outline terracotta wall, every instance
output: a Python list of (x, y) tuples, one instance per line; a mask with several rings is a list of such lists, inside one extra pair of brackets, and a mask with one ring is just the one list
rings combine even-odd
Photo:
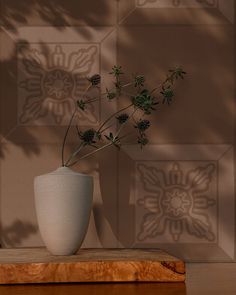
[[(2, 247), (25, 247), (43, 245), (38, 230), (33, 199), (33, 177), (50, 171), (60, 166), (60, 146), (74, 101), (84, 90), (85, 83), (81, 76), (99, 72), (104, 82), (101, 91), (110, 84), (110, 77), (108, 73), (114, 64), (120, 64), (128, 73), (141, 73), (148, 77), (148, 84), (153, 87), (164, 78), (167, 70), (176, 65), (182, 65), (188, 74), (186, 79), (177, 86), (177, 94), (173, 105), (161, 107), (152, 119), (153, 125), (148, 134), (151, 144), (142, 151), (135, 143), (124, 146), (120, 152), (110, 149), (89, 160), (83, 160), (76, 170), (93, 175), (95, 180), (94, 206), (84, 247), (160, 247), (190, 261), (230, 261), (235, 259), (234, 131), (234, 54), (234, 22), (235, 0), (101, 0), (97, 1), (59, 0), (0, 0), (0, 65), (1, 69), (0, 84), (0, 155), (1, 239)], [(86, 115), (79, 113), (80, 125), (95, 127), (114, 110), (125, 104), (125, 98), (117, 104), (105, 102), (93, 104)], [(59, 84), (70, 82), (66, 91), (62, 92), (48, 88), (46, 82), (56, 77)], [(68, 153), (74, 146), (76, 139), (71, 134), (67, 148)]]

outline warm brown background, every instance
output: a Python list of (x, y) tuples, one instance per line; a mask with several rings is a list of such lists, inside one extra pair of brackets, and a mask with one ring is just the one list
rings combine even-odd
[[(95, 181), (94, 206), (84, 247), (161, 247), (187, 260), (194, 261), (233, 261), (235, 257), (234, 133), (234, 37), (234, 22), (235, 0), (101, 0), (97, 1), (59, 0), (0, 0), (0, 64), (1, 68), (0, 91), (1, 98), (0, 113), (0, 155), (1, 239), (2, 247), (22, 247), (43, 245), (37, 227), (33, 198), (33, 177), (51, 171), (60, 166), (60, 146), (73, 101), (84, 90), (85, 84), (79, 79), (80, 75), (90, 75), (99, 71), (102, 76), (104, 88), (109, 85), (109, 70), (115, 64), (119, 64), (129, 73), (141, 73), (148, 77), (148, 84), (154, 86), (163, 79), (168, 68), (181, 64), (189, 75), (178, 85), (175, 103), (169, 107), (162, 107), (153, 118), (153, 126), (149, 133), (151, 144), (142, 153), (135, 143), (124, 147), (119, 153), (111, 149), (87, 161), (82, 161), (77, 170), (94, 175)], [(102, 119), (119, 106), (111, 103), (93, 104), (87, 118), (79, 114), (81, 125), (96, 127)], [(54, 69), (59, 85), (69, 78), (70, 84), (66, 93), (50, 92), (45, 81), (51, 81)], [(205, 178), (201, 185), (190, 186), (199, 173)], [(75, 138), (71, 136), (68, 151), (74, 146)], [(84, 57), (86, 62), (81, 58), (75, 63), (76, 52)], [(183, 212), (177, 209), (179, 202), (183, 205)], [(174, 192), (178, 199), (170, 199)]]

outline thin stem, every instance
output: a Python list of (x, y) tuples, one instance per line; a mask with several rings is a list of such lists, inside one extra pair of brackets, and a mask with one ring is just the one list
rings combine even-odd
[[(106, 97), (101, 97), (102, 96), (107, 94), (107, 92), (104, 92), (100, 94), (100, 97), (91, 99), (90, 99), (84, 102), (87, 103), (85, 104), (97, 101), (101, 99), (103, 99)], [(132, 83), (128, 83), (120, 86), (122, 87), (120, 88), (124, 88), (126, 87), (134, 84), (133, 81)], [(125, 94), (133, 96), (131, 95), (134, 95), (126, 92), (125, 92), (124, 92)], [(111, 91), (116, 90), (116, 88), (112, 88)]]
[(99, 151), (103, 150), (103, 149), (112, 145), (114, 143), (110, 143), (108, 144), (107, 144), (101, 147), (96, 150), (89, 153), (83, 156), (75, 161), (68, 165), (68, 167), (70, 167), (74, 165), (81, 160), (86, 158), (98, 152)]
[(134, 82), (132, 82), (122, 85), (122, 87), (126, 87), (132, 85), (134, 85)]
[(133, 115), (135, 114), (132, 114), (132, 119), (136, 126), (137, 122)]
[[(104, 99), (107, 97), (101, 97), (101, 95), (102, 96), (108, 93), (101, 93), (100, 96), (100, 97), (99, 97), (94, 98), (86, 100), (85, 103), (86, 104), (98, 101), (102, 99)], [(121, 95), (122, 93), (126, 95), (132, 96), (134, 95), (133, 93), (129, 93), (125, 91), (121, 90)], [(124, 87), (123, 85), (122, 87)]]
[[(69, 124), (66, 130), (66, 131), (63, 141), (62, 147), (61, 158), (62, 162), (61, 162), (63, 167), (64, 165), (65, 167), (64, 158), (64, 152), (66, 141), (69, 131), (71, 127), (71, 125), (77, 110), (76, 106), (75, 109), (73, 113), (69, 122)], [(82, 95), (82, 96), (88, 91), (91, 86), (92, 88), (92, 83), (90, 83), (86, 88), (83, 94)]]
[(118, 137), (121, 131), (128, 122), (129, 121), (131, 117), (133, 117), (134, 114), (137, 110), (137, 108), (135, 108), (129, 117), (126, 121), (126, 122), (122, 124), (117, 132), (114, 137), (114, 138)]
[(92, 87), (92, 83), (90, 83), (85, 90), (81, 96), (82, 96), (86, 95), (84, 94), (87, 93), (88, 90), (90, 90), (88, 89)]
[(78, 126), (76, 125), (75, 127), (78, 135), (79, 137), (79, 132), (80, 134)]
[(163, 85), (167, 82), (165, 81), (164, 83), (160, 83), (157, 87), (153, 89), (150, 93), (151, 94), (157, 90)]
[(65, 166), (69, 166), (68, 165), (72, 159), (76, 156), (77, 156), (77, 154), (81, 151), (84, 146), (84, 142), (81, 142), (80, 144), (74, 153), (72, 154), (71, 155), (65, 164)]
[(149, 93), (152, 93), (157, 90), (168, 82), (170, 83), (170, 81), (172, 78), (173, 74), (171, 75), (166, 77), (165, 81), (161, 83), (155, 88)]
[(112, 124), (100, 131), (100, 133), (102, 133), (108, 129), (115, 125), (115, 123)]
[[(69, 164), (69, 161), (66, 163), (67, 167), (70, 167), (74, 165), (79, 162), (79, 161), (88, 157), (106, 148), (107, 147), (108, 147), (115, 143), (114, 142), (110, 142), (112, 143), (109, 143), (87, 154), (73, 162)], [(137, 110), (136, 108), (129, 117), (129, 119), (123, 124), (121, 126), (114, 137), (114, 138), (118, 137), (125, 124), (127, 124), (127, 123), (129, 120)], [(79, 151), (80, 149), (81, 151), (81, 147), (79, 150), (78, 148), (78, 152), (75, 152), (74, 155), (76, 156)], [(125, 137), (126, 137), (126, 135), (119, 138), (121, 139)]]
[(127, 133), (120, 137), (119, 139), (122, 139), (129, 136), (133, 134), (133, 132), (128, 132), (130, 133)]
[(135, 95), (136, 94), (131, 93), (121, 90), (121, 93), (127, 95), (127, 96), (131, 96), (131, 97)]
[(100, 97), (96, 98), (90, 99), (84, 102), (86, 104), (98, 101), (102, 99), (103, 98)]
[(62, 148), (61, 158), (62, 160), (62, 166), (65, 166), (64, 159), (64, 152), (66, 141), (69, 131), (71, 127), (72, 122), (76, 113), (76, 107), (73, 113), (69, 122), (69, 124), (66, 130), (63, 141)]
[(121, 109), (110, 116), (102, 123), (97, 132), (101, 132), (100, 131), (104, 125), (108, 122), (115, 116), (119, 113), (131, 107), (133, 105), (131, 102), (131, 104)]

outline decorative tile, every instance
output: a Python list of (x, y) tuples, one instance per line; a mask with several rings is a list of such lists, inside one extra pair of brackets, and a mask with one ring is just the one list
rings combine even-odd
[(216, 242), (217, 238), (217, 213), (218, 209), (217, 194), (217, 163), (213, 162), (190, 162), (180, 161), (172, 162), (165, 161), (165, 163), (154, 161), (149, 164), (144, 161), (138, 161), (136, 164), (135, 200), (136, 208), (136, 243), (150, 243), (156, 240), (163, 242), (167, 241), (170, 243), (178, 242), (182, 243), (203, 242)]
[(146, 0), (134, 0), (132, 1), (120, 2), (119, 10), (120, 12), (120, 24), (158, 24), (162, 23), (169, 24), (213, 24), (234, 23), (234, 1), (232, 0), (227, 1), (221, 0)]
[[(3, 115), (5, 124), (11, 125), (11, 129), (6, 132), (6, 137), (13, 142), (55, 142), (60, 141), (65, 131), (65, 127), (68, 123), (77, 99), (81, 98), (88, 85), (87, 77), (99, 72), (104, 82), (101, 87), (88, 91), (87, 98), (96, 98), (109, 86), (108, 73), (116, 61), (116, 31), (111, 27), (67, 27), (62, 30), (52, 27), (20, 27), (17, 33), (4, 29), (5, 37), (11, 40), (11, 47), (16, 48), (16, 56), (9, 56), (9, 62), (12, 68), (11, 74), (5, 78), (6, 96), (14, 97), (12, 104), (17, 106), (16, 113), (12, 111), (12, 107), (5, 102), (5, 110)], [(74, 122), (82, 127), (95, 127), (110, 113), (111, 109), (115, 109), (115, 102), (107, 103), (104, 99), (101, 103), (97, 102), (91, 103), (85, 112), (78, 111)], [(17, 78), (10, 82), (13, 72)], [(7, 89), (11, 83), (11, 91)]]
[[(229, 145), (150, 145), (143, 152), (135, 145), (124, 146), (120, 157), (119, 188), (121, 201), (119, 208), (119, 229), (121, 245), (136, 247), (158, 247), (163, 248), (187, 260), (192, 261), (230, 260), (234, 259), (234, 240), (235, 236), (234, 223), (235, 212), (234, 205), (235, 200), (234, 193), (233, 148)], [(124, 179), (129, 179), (130, 185), (124, 188)], [(130, 232), (125, 232), (128, 227)], [(126, 206), (123, 202), (126, 198)]]
[[(18, 71), (18, 87), (17, 91), (18, 97), (18, 125), (67, 125), (75, 107), (76, 102), (84, 93), (89, 82), (86, 78), (95, 73), (100, 73), (99, 62), (100, 51), (99, 44), (67, 44), (60, 43), (52, 44), (48, 43), (40, 44), (30, 44), (29, 49), (25, 44), (17, 43), (17, 49)], [(89, 109), (87, 108), (86, 112), (80, 111), (77, 114), (77, 120), (82, 125), (97, 125), (100, 118), (95, 114), (100, 112), (98, 103), (89, 105)], [(100, 90), (96, 89), (93, 94), (95, 96), (100, 96)]]

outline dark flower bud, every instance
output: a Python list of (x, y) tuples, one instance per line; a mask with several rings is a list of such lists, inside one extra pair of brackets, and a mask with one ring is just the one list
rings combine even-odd
[(94, 129), (89, 129), (85, 131), (80, 134), (81, 141), (82, 140), (87, 144), (91, 144), (96, 142), (94, 140), (96, 132)]
[(85, 102), (82, 100), (78, 100), (76, 101), (78, 108), (80, 108), (81, 110), (85, 110)]
[(150, 127), (150, 121), (148, 120), (143, 120), (139, 121), (135, 127), (136, 128), (141, 131), (143, 132), (144, 131)]
[(128, 120), (129, 116), (128, 115), (124, 113), (125, 114), (122, 114), (116, 117), (116, 118), (120, 124), (123, 124)]
[(101, 80), (101, 76), (98, 74), (96, 74), (87, 79), (91, 82), (91, 83), (94, 87), (95, 86), (99, 84), (100, 84)]
[(149, 140), (145, 137), (138, 137), (138, 141), (137, 141), (139, 145), (140, 143), (141, 148), (147, 144), (148, 144)]

